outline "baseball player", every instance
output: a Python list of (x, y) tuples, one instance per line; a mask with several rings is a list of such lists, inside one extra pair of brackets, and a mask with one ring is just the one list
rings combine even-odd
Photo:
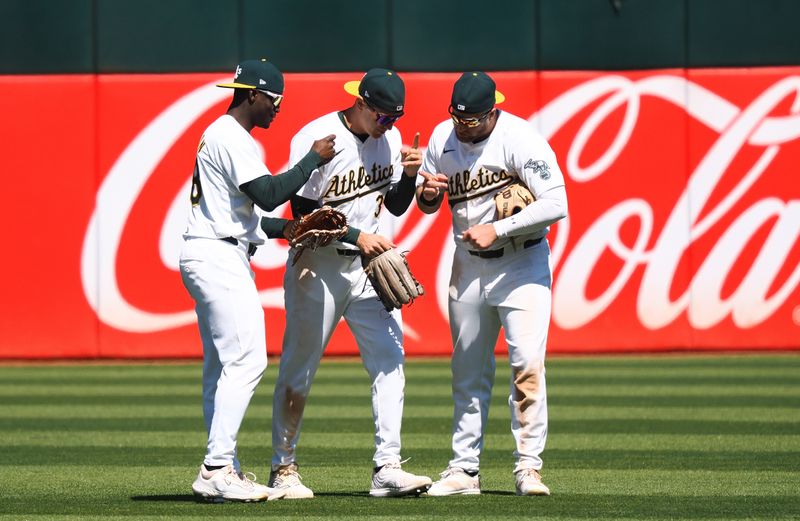
[(431, 484), (431, 478), (411, 474), (401, 469), (400, 436), (404, 389), (402, 321), (400, 311), (386, 312), (363, 271), (361, 257), (377, 255), (395, 246), (389, 239), (376, 233), (381, 209), (385, 205), (393, 215), (402, 215), (414, 199), (417, 172), (422, 161), (421, 153), (415, 147), (401, 147), (401, 133), (392, 125), (404, 114), (405, 84), (392, 70), (372, 69), (359, 81), (347, 82), (345, 90), (356, 97), (352, 106), (342, 111), (329, 113), (309, 123), (296, 134), (291, 143), (290, 165), (302, 159), (304, 150), (318, 136), (334, 134), (339, 151), (331, 162), (313, 172), (309, 181), (291, 201), (295, 215), (308, 213), (323, 204), (335, 207), (347, 216), (349, 231), (342, 241), (304, 253), (293, 266), (294, 249), (289, 252), (284, 282), (287, 321), (278, 376), (273, 399), (273, 452), (270, 486), (285, 490), (287, 498), (312, 498), (314, 493), (301, 482), (295, 455), (305, 404), (324, 349), (340, 319), (344, 317), (357, 342), (363, 362), (371, 380), (375, 438), (374, 466), (370, 495), (375, 496), (402, 496), (424, 492)]
[(263, 60), (248, 60), (238, 64), (233, 82), (218, 86), (236, 89), (227, 111), (207, 128), (198, 147), (191, 191), (191, 209), (180, 258), (182, 281), (195, 302), (204, 355), (203, 378), (203, 411), (208, 434), (207, 453), (192, 488), (197, 497), (212, 501), (257, 501), (280, 498), (284, 493), (254, 482), (240, 471), (236, 455), (236, 439), (246, 408), (267, 364), (264, 316), (249, 260), (258, 245), (264, 242), (255, 205), (270, 210), (285, 202), (305, 183), (312, 171), (334, 156), (333, 135), (313, 142), (292, 169), (273, 177), (260, 159), (258, 145), (249, 133), (255, 127), (267, 128), (279, 112), (284, 90), (283, 76), (273, 64)]
[[(549, 488), (542, 483), (540, 472), (547, 430), (547, 417), (544, 362), (551, 308), (551, 286), (550, 251), (546, 237), (550, 225), (567, 216), (567, 201), (563, 177), (550, 145), (524, 120), (494, 107), (505, 98), (495, 87), (495, 82), (483, 72), (467, 72), (454, 85), (449, 111), (452, 117), (436, 127), (429, 142), (417, 191), (417, 204), (424, 213), (434, 213), (441, 205), (445, 191), (452, 210), (453, 231), (456, 245), (449, 290), (449, 316), (453, 346), (452, 365), (454, 407), (452, 459), (428, 495), (480, 494), (479, 461), (495, 372), (494, 349), (501, 326), (507, 339), (512, 376), (509, 403), (516, 446), (514, 471), (517, 495), (549, 495)], [(535, 201), (511, 217), (496, 221), (494, 195), (517, 179), (523, 181), (535, 196)]]

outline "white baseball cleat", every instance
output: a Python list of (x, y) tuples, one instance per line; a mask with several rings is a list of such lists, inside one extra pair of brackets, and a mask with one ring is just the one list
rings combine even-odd
[(393, 497), (415, 495), (419, 495), (427, 491), (432, 486), (432, 480), (426, 476), (418, 476), (402, 470), (400, 463), (388, 463), (381, 467), (378, 472), (373, 472), (370, 496), (377, 497)]
[(237, 472), (232, 465), (210, 471), (202, 464), (197, 477), (192, 485), (192, 489), (196, 497), (201, 500), (211, 502), (237, 501), (242, 502), (255, 502), (279, 499), (284, 496), (284, 491), (273, 489), (261, 484), (255, 483), (255, 476), (251, 478), (242, 473)]
[(471, 476), (463, 469), (458, 467), (448, 467), (445, 471), (440, 474), (441, 479), (433, 483), (426, 495), (433, 496), (468, 495), (478, 495), (481, 493), (480, 488), (480, 480), (479, 475)]
[(301, 478), (298, 472), (298, 467), (296, 463), (281, 466), (276, 470), (272, 471), (268, 484), (276, 489), (285, 491), (284, 499), (305, 499), (314, 497), (313, 491), (302, 483)]
[(540, 473), (534, 469), (523, 469), (515, 472), (516, 490), (517, 495), (524, 496), (549, 496), (550, 492), (549, 488), (543, 484)]

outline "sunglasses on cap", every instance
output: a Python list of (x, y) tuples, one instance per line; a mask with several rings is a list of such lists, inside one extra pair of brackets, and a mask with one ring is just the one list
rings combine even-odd
[(455, 114), (452, 105), (448, 109), (450, 115), (453, 122), (459, 125), (472, 128), (479, 126), (486, 118), (488, 118), (492, 111), (492, 108), (488, 111), (477, 117), (471, 117), (467, 118), (461, 117)]
[(284, 97), (285, 96), (266, 90), (256, 89), (256, 91), (264, 94), (272, 101), (273, 105), (277, 108), (281, 103)]
[(370, 103), (364, 100), (365, 105), (372, 111), (376, 113), (376, 121), (379, 125), (384, 126), (388, 126), (395, 123), (398, 120), (405, 114), (402, 112), (398, 114), (392, 114), (392, 115), (380, 112), (377, 108), (373, 107)]

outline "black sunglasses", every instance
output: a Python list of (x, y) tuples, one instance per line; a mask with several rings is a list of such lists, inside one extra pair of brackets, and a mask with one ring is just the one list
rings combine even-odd
[(388, 114), (380, 112), (376, 107), (374, 107), (368, 102), (364, 98), (365, 105), (372, 111), (376, 113), (376, 122), (380, 125), (384, 126), (388, 126), (394, 123), (401, 118), (404, 114), (403, 112), (396, 114)]

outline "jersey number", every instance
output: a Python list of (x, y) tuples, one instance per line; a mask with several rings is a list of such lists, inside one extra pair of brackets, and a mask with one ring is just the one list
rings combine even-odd
[(382, 206), (384, 200), (384, 196), (382, 195), (378, 195), (376, 199), (377, 203), (377, 207), (374, 216), (377, 217), (379, 216)]
[(192, 184), (190, 196), (190, 200), (192, 205), (194, 206), (198, 205), (202, 196), (202, 189), (200, 181), (199, 171), (196, 162), (192, 180)]

